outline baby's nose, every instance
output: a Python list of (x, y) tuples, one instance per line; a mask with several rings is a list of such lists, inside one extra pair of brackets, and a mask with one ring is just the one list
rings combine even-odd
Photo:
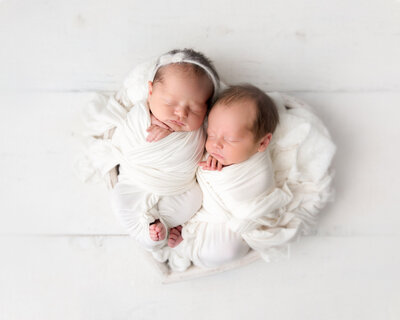
[(218, 149), (222, 149), (223, 147), (223, 145), (220, 139), (216, 139), (214, 143), (214, 146)]
[(186, 118), (188, 115), (188, 108), (186, 107), (177, 107), (175, 110), (175, 114), (179, 116), (181, 118)]

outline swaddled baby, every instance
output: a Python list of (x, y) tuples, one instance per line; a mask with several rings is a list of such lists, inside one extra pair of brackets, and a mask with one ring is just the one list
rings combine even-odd
[(189, 264), (189, 260), (200, 267), (216, 267), (246, 255), (250, 247), (261, 252), (265, 249), (263, 244), (272, 245), (268, 241), (264, 243), (266, 229), (276, 227), (280, 224), (279, 210), (291, 200), (290, 191), (275, 187), (274, 173), (268, 147), (275, 129), (279, 121), (278, 111), (272, 100), (263, 92), (254, 86), (245, 85), (231, 87), (222, 93), (210, 111), (208, 122), (206, 147), (207, 153), (197, 173), (198, 182), (203, 192), (203, 204), (199, 212), (182, 228), (182, 235), (175, 243), (182, 241), (174, 250), (170, 250), (169, 263), (173, 270), (184, 270)]
[(112, 144), (118, 152), (119, 164), (118, 182), (112, 192), (112, 206), (119, 219), (129, 232), (133, 236), (146, 248), (150, 250), (164, 246), (168, 240), (168, 230), (179, 227), (198, 211), (202, 202), (202, 194), (195, 180), (195, 172), (203, 154), (205, 138), (203, 123), (208, 107), (218, 91), (219, 80), (216, 72), (210, 61), (200, 53), (186, 49), (173, 51), (159, 58), (152, 79), (149, 83), (147, 100), (135, 104), (126, 116), (126, 120), (118, 125), (112, 138)]

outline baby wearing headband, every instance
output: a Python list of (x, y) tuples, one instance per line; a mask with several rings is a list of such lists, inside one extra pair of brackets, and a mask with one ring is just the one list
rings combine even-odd
[(219, 92), (219, 77), (212, 64), (203, 54), (190, 49), (172, 51), (159, 58), (148, 83), (148, 100), (135, 104), (127, 115), (126, 122), (117, 128), (111, 141), (123, 156), (120, 162), (118, 181), (112, 192), (112, 206), (119, 219), (132, 235), (146, 248), (152, 251), (167, 245), (174, 247), (180, 235), (181, 225), (190, 219), (201, 208), (202, 194), (195, 180), (196, 169), (203, 153), (205, 138), (203, 123), (208, 109)]

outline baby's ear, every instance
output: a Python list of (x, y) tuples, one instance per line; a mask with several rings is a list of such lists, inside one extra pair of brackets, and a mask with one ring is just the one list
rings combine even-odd
[(153, 82), (152, 81), (148, 81), (148, 95), (150, 96), (152, 94), (153, 88)]
[(272, 135), (271, 133), (267, 133), (265, 136), (260, 139), (259, 144), (258, 152), (262, 152), (265, 151), (269, 144), (272, 137)]

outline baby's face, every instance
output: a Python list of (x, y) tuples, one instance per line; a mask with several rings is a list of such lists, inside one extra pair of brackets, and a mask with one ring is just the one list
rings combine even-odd
[(198, 129), (202, 125), (207, 109), (207, 102), (211, 96), (213, 91), (213, 86), (211, 80), (205, 75), (193, 75), (189, 72), (185, 72), (179, 67), (172, 65), (167, 65), (163, 71), (163, 81), (155, 83), (149, 82), (149, 91), (148, 102), (150, 110), (155, 117), (175, 131), (193, 131)]
[(217, 159), (221, 164), (226, 166), (242, 162), (246, 160), (259, 151), (261, 151), (259, 143), (254, 139), (254, 135), (251, 129), (256, 115), (256, 111), (253, 102), (240, 101), (227, 106), (217, 104), (213, 107), (208, 118), (208, 122), (206, 148), (207, 152)]

